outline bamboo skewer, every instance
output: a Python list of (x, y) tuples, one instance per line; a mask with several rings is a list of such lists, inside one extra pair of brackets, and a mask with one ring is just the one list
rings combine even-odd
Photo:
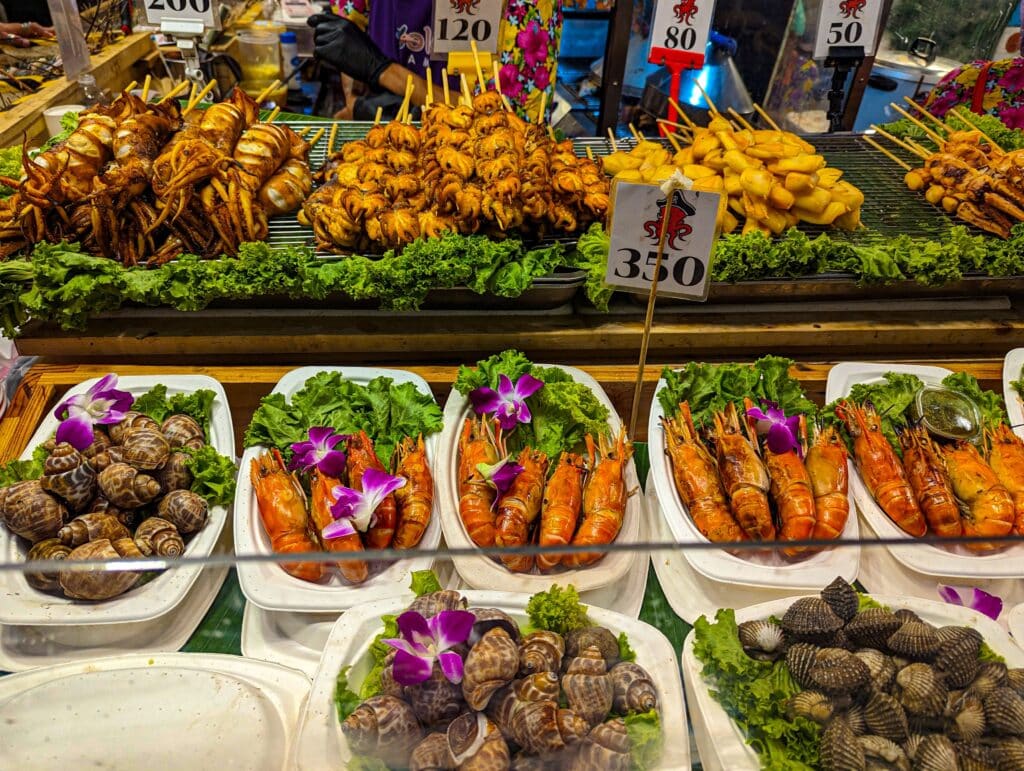
[(679, 142), (671, 132), (666, 132), (665, 136), (674, 149), (676, 153), (682, 152), (682, 147)]
[(426, 80), (427, 88), (427, 93), (426, 98), (425, 107), (430, 107), (434, 100), (434, 94), (432, 77), (428, 71)]
[(921, 105), (916, 102), (910, 97), (905, 95), (903, 98), (905, 102), (930, 120), (937, 124), (938, 127), (946, 131), (951, 129), (941, 120)]
[(993, 147), (997, 149), (1001, 152), (1005, 152), (1005, 150), (983, 131), (962, 113), (959, 108), (954, 108), (952, 111), (956, 117), (969, 126), (973, 130), (978, 131), (983, 138)]
[(333, 155), (339, 125), (339, 123), (335, 122), (331, 127), (328, 139), (328, 144), (326, 150), (327, 156)]
[(881, 136), (908, 151), (923, 158), (927, 158), (930, 154), (926, 152), (921, 152), (913, 146), (889, 133), (875, 124), (871, 124), (870, 128), (875, 131)]
[(279, 88), (281, 84), (280, 80), (276, 79), (271, 83), (256, 97), (255, 101), (259, 104), (268, 98), (269, 95)]
[(397, 115), (396, 118), (399, 123), (404, 122), (406, 114), (409, 109), (410, 102), (413, 91), (413, 85), (412, 74), (408, 75), (404, 94), (404, 98)]
[(378, 107), (375, 113), (374, 126), (379, 126), (381, 122), (383, 115), (383, 106), (378, 106)]
[(176, 97), (181, 93), (189, 88), (189, 83), (186, 81), (182, 81), (175, 86), (172, 90), (159, 101), (158, 104), (162, 104), (167, 101)]
[(549, 123), (547, 126), (547, 132), (552, 142), (558, 142), (552, 126)]
[(913, 168), (908, 164), (896, 156), (887, 149), (869, 137), (864, 137), (864, 141), (890, 159), (905, 170), (909, 171)]
[(692, 135), (684, 125), (660, 118), (656, 121), (662, 125), (666, 125), (671, 127), (681, 135), (686, 141), (692, 141)]
[(442, 85), (444, 101), (446, 106), (451, 106), (450, 96), (449, 79), (448, 73), (446, 68), (442, 68)]
[(737, 123), (739, 123), (744, 130), (754, 131), (753, 126), (741, 115), (733, 108), (729, 107), (727, 111)]
[(539, 110), (538, 109), (537, 124), (539, 125), (544, 123), (546, 118), (547, 94), (546, 90), (542, 92)]
[(618, 152), (619, 149), (617, 143), (613, 130), (610, 126), (607, 130), (608, 136), (613, 152)]
[(478, 79), (478, 87), (481, 93), (485, 90), (485, 86), (486, 80), (484, 76), (477, 43), (475, 39), (471, 39), (470, 44), (472, 54)]
[(509, 112), (513, 112), (513, 109), (507, 97), (503, 94), (500, 81), (500, 74), (498, 60), (492, 60), (492, 67), (495, 90), (499, 95), (505, 110)]
[(586, 149), (586, 153), (589, 160), (593, 162), (595, 161), (595, 160), (594, 154), (592, 148), (588, 146)]
[(638, 145), (643, 141), (644, 141), (642, 136), (638, 131), (633, 123), (629, 123), (628, 127)]
[(152, 79), (150, 74), (147, 74), (144, 80), (144, 83), (142, 88), (141, 99), (143, 102), (147, 102)]
[(216, 81), (210, 81), (196, 96), (196, 98), (188, 103), (182, 112), (182, 116), (186, 115), (194, 109), (217, 84)]
[[(122, 89), (122, 93), (129, 94), (137, 85), (137, 81), (133, 80), (127, 85)], [(147, 75), (147, 79), (151, 76)]]
[(324, 128), (320, 128), (313, 136), (308, 142), (311, 149), (318, 143), (323, 136), (326, 130)]
[(192, 82), (187, 104), (192, 103), (195, 99), (197, 92), (197, 84), (194, 82)]
[(684, 122), (689, 129), (694, 132), (698, 129), (697, 125), (688, 117), (683, 109), (675, 99), (669, 97), (668, 101), (670, 104), (676, 111), (680, 120)]
[(909, 138), (905, 140), (908, 145), (918, 154), (922, 154), (926, 157), (931, 155), (933, 153), (931, 151), (914, 141)]
[(460, 73), (460, 81), (462, 97), (466, 106), (471, 108), (472, 104), (472, 92), (469, 87), (465, 73)]
[(710, 96), (697, 80), (695, 78), (694, 84), (698, 89), (705, 100), (713, 117), (717, 117), (721, 115)]
[(754, 102), (754, 109), (772, 130), (781, 131), (780, 127), (778, 125), (764, 109), (758, 104)]
[(931, 130), (928, 126), (895, 103), (890, 103), (892, 108), (901, 115), (923, 130), (930, 139), (935, 142), (941, 148), (945, 141), (943, 137)]
[(277, 118), (281, 111), (280, 107), (275, 107), (268, 116), (264, 122), (264, 123), (268, 124), (272, 123)]

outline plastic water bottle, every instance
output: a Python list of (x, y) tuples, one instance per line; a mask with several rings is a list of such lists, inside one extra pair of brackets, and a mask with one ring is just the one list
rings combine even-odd
[(82, 96), (82, 103), (88, 107), (95, 106), (99, 104), (108, 104), (112, 101), (110, 93), (98, 85), (95, 76), (89, 73), (84, 73), (78, 76), (77, 80)]
[[(279, 35), (284, 75), (287, 79), (294, 71), (300, 67), (300, 61), (298, 56), (297, 37), (295, 32), (291, 31), (285, 31)], [(301, 90), (301, 76), (297, 74), (288, 81), (288, 91), (297, 91)]]

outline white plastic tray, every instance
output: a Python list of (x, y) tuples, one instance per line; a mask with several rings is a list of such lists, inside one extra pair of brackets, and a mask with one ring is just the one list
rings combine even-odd
[(1003, 394), (1010, 424), (1019, 436), (1024, 437), (1024, 404), (1021, 397), (1011, 386), (1011, 382), (1022, 377), (1021, 371), (1024, 366), (1024, 348), (1017, 348), (1008, 352), (1004, 359), (1002, 378), (1003, 382)]
[[(695, 636), (691, 633), (686, 640), (682, 657), (682, 667), (694, 733), (704, 771), (741, 771), (748, 769), (755, 771), (760, 768), (756, 753), (746, 744), (739, 728), (729, 717), (719, 703), (712, 698), (702, 674), (703, 665), (696, 657), (693, 650)], [(873, 599), (894, 609), (908, 608), (914, 611), (925, 621), (937, 625), (962, 625), (976, 628), (995, 652), (1004, 657), (1009, 667), (1024, 667), (1024, 652), (1015, 645), (1004, 630), (992, 620), (972, 610), (958, 606), (912, 598), (894, 597), (872, 594)], [(736, 610), (736, 623), (776, 616), (781, 617), (796, 598), (791, 597)]]
[[(619, 582), (634, 567), (638, 556), (634, 551), (609, 552), (598, 562), (585, 568), (540, 574), (514, 573), (490, 556), (480, 555), (452, 557), (456, 570), (466, 583), (477, 589), (498, 589), (530, 593), (546, 590), (554, 583), (562, 585), (573, 584), (580, 593)], [(443, 504), (441, 520), (446, 542), (451, 548), (473, 548), (473, 544), (460, 518), (457, 474), (458, 444), (464, 420), (473, 414), (469, 400), (453, 389), (450, 394), (444, 410), (445, 427), (441, 439), (441, 464), (437, 479)], [(643, 515), (639, 482), (634, 461), (630, 459), (624, 472), (627, 490), (637, 490), (628, 499), (622, 528), (615, 543), (638, 543), (640, 520)], [(592, 390), (597, 399), (609, 409), (608, 424), (613, 436), (617, 435), (622, 424), (614, 407), (599, 384), (585, 372), (569, 366), (544, 364), (538, 366), (556, 366)]]
[[(856, 469), (856, 463), (850, 458), (850, 487), (860, 513), (877, 537), (903, 539), (908, 545), (888, 546), (889, 550), (898, 561), (911, 570), (928, 575), (951, 578), (1005, 578), (1024, 577), (1024, 546), (1012, 546), (990, 554), (972, 553), (961, 545), (943, 546), (918, 543), (893, 522), (875, 501)], [(854, 384), (881, 382), (886, 371), (917, 375), (927, 385), (937, 385), (952, 372), (941, 367), (879, 363), (845, 362), (835, 366), (829, 373), (826, 390), (826, 401), (830, 403), (849, 394)]]
[[(170, 568), (154, 579), (115, 598), (99, 602), (85, 602), (48, 594), (31, 588), (21, 572), (0, 571), (0, 623), (16, 625), (96, 625), (150, 620), (167, 613), (182, 601), (202, 570), (199, 566)], [(228, 403), (222, 385), (211, 377), (198, 375), (127, 376), (118, 378), (118, 387), (138, 397), (162, 382), (167, 388), (168, 394), (190, 393), (200, 389), (209, 389), (215, 392), (210, 429), (210, 443), (221, 455), (234, 458), (234, 432)], [(207, 524), (188, 542), (185, 557), (205, 557), (211, 554), (227, 518), (227, 508), (213, 505), (210, 509)], [(0, 558), (9, 563), (24, 563), (28, 550), (26, 542), (13, 536), (6, 528), (0, 527)], [(20, 458), (29, 459), (34, 448), (46, 441), (56, 432), (59, 422), (51, 412), (46, 415)], [(62, 398), (83, 393), (99, 379), (90, 379), (72, 388)]]
[[(408, 589), (411, 572), (430, 569), (433, 557), (418, 556), (395, 562), (381, 570), (373, 571), (367, 581), (358, 585), (349, 584), (336, 573), (319, 585), (288, 575), (280, 565), (272, 562), (240, 563), (237, 568), (242, 591), (250, 602), (270, 611), (321, 612), (340, 611), (371, 599), (397, 595), (412, 596)], [(255, 493), (250, 480), (250, 461), (266, 449), (263, 445), (246, 448), (241, 460), (235, 506), (234, 533), (236, 555), (272, 554), (270, 541), (262, 525)], [(365, 385), (378, 376), (390, 377), (396, 384), (411, 382), (422, 394), (431, 395), (430, 387), (421, 377), (407, 371), (374, 368), (313, 366), (293, 370), (284, 375), (271, 392), (284, 394), (289, 399), (302, 388), (308, 379), (320, 372), (341, 372), (347, 380)], [(431, 521), (418, 547), (422, 550), (435, 550), (440, 542), (438, 477), (442, 475), (438, 449), (439, 433), (425, 437), (426, 452), (436, 488)]]
[(1024, 649), (1024, 602), (1016, 605), (1005, 614), (1005, 619), (1011, 636), (1018, 646)]
[[(361, 683), (370, 669), (369, 645), (381, 629), (380, 615), (400, 613), (407, 603), (393, 599), (356, 608), (344, 614), (333, 629), (314, 679), (314, 684), (299, 726), (296, 750), (297, 767), (303, 771), (342, 768), (351, 755), (340, 728), (332, 698), (337, 674), (342, 666), (351, 665), (349, 679), (351, 683)], [(652, 676), (657, 687), (665, 740), (662, 761), (658, 769), (690, 769), (686, 714), (678, 668), (671, 645), (661, 632), (645, 623), (597, 608), (590, 608), (587, 613), (593, 621), (617, 634), (625, 632), (637, 656), (636, 662)], [(464, 595), (472, 607), (492, 607), (504, 610), (521, 624), (525, 623), (528, 595), (499, 592), (465, 591)]]
[[(135, 654), (44, 668), (0, 678), (0, 710), (5, 726), (3, 755), (7, 765), (38, 770), (101, 767), (109, 769), (168, 768), (209, 769), (213, 771), (236, 768), (268, 770), (288, 768), (294, 728), (308, 694), (309, 681), (301, 672), (225, 654), (166, 654)], [(55, 714), (61, 714), (59, 737), (53, 734)]]
[[(789, 590), (821, 589), (839, 575), (851, 583), (857, 578), (859, 567), (859, 547), (826, 549), (802, 559), (788, 561), (777, 551), (754, 552), (746, 550), (731, 554), (724, 544), (722, 549), (684, 550), (685, 557), (693, 568), (706, 578), (726, 584)], [(673, 480), (671, 462), (668, 458), (662, 421), (664, 412), (657, 395), (667, 384), (660, 378), (650, 409), (648, 435), (651, 475), (664, 518), (676, 542), (680, 544), (707, 543), (706, 539), (694, 523), (680, 497)], [(851, 494), (849, 515), (841, 538), (855, 541), (859, 536), (859, 527)]]

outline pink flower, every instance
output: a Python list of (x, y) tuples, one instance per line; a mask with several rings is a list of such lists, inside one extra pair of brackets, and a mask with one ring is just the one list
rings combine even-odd
[(531, 67), (536, 68), (547, 60), (548, 54), (550, 37), (546, 30), (541, 29), (540, 25), (535, 21), (531, 21), (529, 25), (518, 33), (516, 39), (517, 46), (522, 50), (525, 63)]
[(997, 85), (1008, 91), (1019, 91), (1024, 90), (1024, 67), (1020, 64), (1014, 64), (1007, 70), (997, 82)]
[(550, 72), (546, 67), (542, 66), (536, 69), (532, 75), (533, 81), (537, 90), (546, 90), (550, 83)]
[(998, 111), (998, 116), (1002, 122), (1011, 128), (1018, 129), (1024, 128), (1024, 105), (1012, 107), (1008, 106), (1001, 107)]
[(522, 84), (519, 80), (519, 71), (515, 64), (505, 64), (499, 71), (502, 92), (511, 100), (515, 101), (521, 97), (523, 90)]
[(930, 109), (937, 117), (942, 117), (952, 108), (958, 105), (960, 101), (959, 95), (953, 88), (938, 98), (931, 104)]

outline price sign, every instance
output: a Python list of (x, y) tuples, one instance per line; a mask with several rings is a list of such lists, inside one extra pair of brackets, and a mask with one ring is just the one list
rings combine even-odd
[(831, 47), (864, 47), (864, 56), (874, 55), (880, 18), (883, 7), (883, 0), (823, 0), (820, 14), (814, 53), (814, 59), (825, 59), (829, 57)]
[(454, 51), (468, 51), (471, 47), (471, 41), (475, 41), (479, 50), (483, 52), (497, 53), (503, 7), (503, 0), (435, 0), (434, 7), (432, 31), (433, 37), (431, 56), (442, 58)]
[(663, 219), (669, 206), (664, 253), (660, 268), (658, 294), (700, 301), (707, 300), (710, 283), (711, 263), (710, 256), (714, 239), (720, 194), (700, 191), (674, 190), (670, 198), (656, 185), (616, 182), (606, 283), (617, 288), (649, 290), (653, 280)]
[(148, 23), (157, 27), (165, 20), (201, 22), (205, 27), (219, 30), (220, 26), (213, 0), (143, 0)]
[(690, 66), (697, 68), (702, 67), (714, 10), (714, 0), (658, 0), (651, 29), (651, 45), (649, 61), (661, 64), (667, 58), (679, 58), (687, 54), (698, 57)]

